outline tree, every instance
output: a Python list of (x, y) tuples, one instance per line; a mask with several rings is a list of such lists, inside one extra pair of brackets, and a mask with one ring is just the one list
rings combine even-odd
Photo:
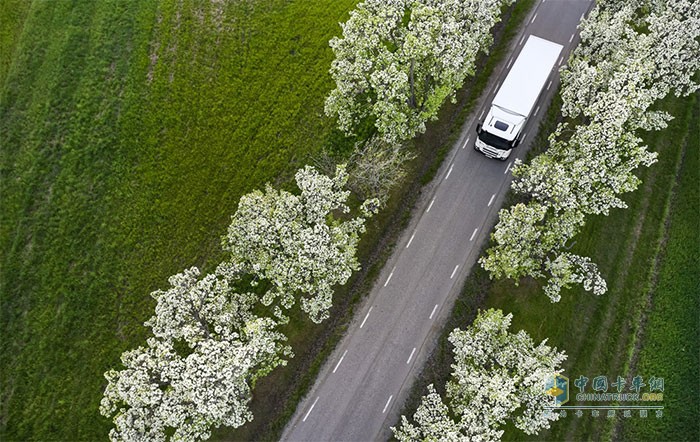
[(382, 206), (386, 203), (390, 193), (406, 176), (405, 164), (416, 156), (397, 144), (388, 144), (373, 136), (362, 146), (356, 149), (348, 162), (348, 187), (362, 199), (376, 198)]
[(308, 166), (298, 171), (295, 177), (300, 191), (299, 195), (277, 190), (268, 185), (265, 192), (255, 191), (242, 197), (223, 241), (224, 250), (231, 251), (231, 261), (240, 264), (242, 269), (259, 279), (268, 281), (274, 286), (261, 300), (266, 305), (270, 305), (279, 297), (282, 308), (289, 309), (294, 304), (297, 296), (301, 296), (301, 308), (317, 324), (328, 317), (332, 302), (333, 286), (345, 283), (359, 264), (355, 255), (360, 233), (364, 232), (365, 218), (371, 216), (377, 209), (377, 200), (368, 200), (361, 207), (362, 215), (346, 220), (334, 214), (347, 214), (351, 209), (345, 204), (350, 192), (342, 189), (348, 178), (344, 165), (340, 165), (333, 178), (325, 176)]
[(336, 56), (331, 66), (330, 72), (337, 85), (326, 100), (326, 114), (338, 118), (339, 128), (349, 134), (368, 119), (372, 120), (383, 140), (392, 143), (399, 143), (425, 131), (425, 122), (436, 118), (437, 112), (446, 98), (452, 97), (468, 75), (473, 75), (476, 56), (481, 51), (485, 53), (492, 40), (490, 29), (499, 19), (500, 8), (513, 0), (487, 0), (476, 2), (466, 2), (459, 0), (366, 0), (351, 11), (349, 20), (342, 25), (343, 37), (331, 39), (330, 45)]
[(236, 293), (232, 287), (238, 276), (237, 269), (223, 264), (216, 272), (199, 279), (199, 270), (194, 267), (170, 278), (171, 289), (153, 292), (152, 296), (157, 299), (156, 314), (145, 324), (152, 328), (154, 336), (147, 339), (147, 345), (124, 353), (121, 359), (125, 368), (119, 371), (111, 370), (104, 374), (108, 382), (100, 408), (101, 414), (114, 420), (115, 428), (109, 432), (112, 441), (144, 441), (172, 439), (177, 440), (201, 440), (209, 438), (212, 427), (226, 426), (239, 427), (253, 418), (248, 406), (254, 382), (277, 366), (287, 364), (283, 357), (292, 356), (289, 347), (282, 344), (287, 338), (275, 330), (277, 324), (272, 319), (256, 317), (251, 310), (255, 300), (254, 295)]
[(546, 340), (536, 346), (527, 332), (509, 333), (512, 314), (504, 316), (501, 311), (491, 309), (479, 314), (472, 325), (466, 330), (455, 329), (448, 338), (454, 347), (454, 360), (452, 376), (446, 387), (447, 405), (430, 385), (429, 394), (424, 396), (414, 417), (415, 425), (403, 416), (401, 428), (392, 428), (397, 439), (404, 441), (415, 440), (435, 440), (494, 441), (499, 440), (503, 432), (502, 428), (508, 421), (527, 434), (536, 434), (544, 428), (549, 428), (549, 422), (558, 419), (558, 415), (544, 412), (547, 407), (553, 404), (545, 392), (545, 380), (560, 371), (560, 364), (566, 359), (566, 355), (546, 345)]

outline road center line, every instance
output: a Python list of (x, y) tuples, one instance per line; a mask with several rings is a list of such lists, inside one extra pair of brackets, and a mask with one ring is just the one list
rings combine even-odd
[(493, 194), (490, 199), (488, 203), (487, 207), (490, 207), (495, 197), (495, 194)]
[(450, 167), (448, 172), (446, 176), (445, 175), (445, 180), (447, 180), (451, 173), (453, 169), (454, 164), (453, 163)]
[(456, 265), (456, 266), (453, 271), (450, 277), (450, 279), (453, 279), (454, 275), (455, 276), (457, 269), (458, 271), (459, 265)]
[(470, 241), (474, 241), (473, 240), (478, 230), (478, 228), (475, 228), (470, 238)]
[(342, 362), (347, 353), (347, 349), (343, 354), (335, 367), (333, 371), (333, 373), (335, 373)]
[(434, 202), (435, 202), (435, 198), (433, 198), (426, 211), (427, 212), (429, 212), (432, 207)]
[(386, 287), (391, 279), (393, 275), (395, 270), (395, 265), (391, 272), (384, 285), (384, 287)]
[(511, 162), (509, 162), (504, 172), (504, 174), (508, 173), (508, 171), (509, 171), (512, 164), (512, 160)]
[(534, 23), (535, 20), (538, 14), (537, 12), (533, 17), (530, 23), (530, 24)]
[(550, 80), (547, 87), (547, 90), (549, 90), (551, 86), (552, 82), (552, 80)]
[(384, 408), (382, 413), (384, 414), (386, 411), (393, 397), (393, 395), (390, 395)]
[(414, 347), (406, 363), (407, 364), (409, 364), (416, 350), (416, 348)]
[(411, 244), (414, 238), (416, 233), (414, 232), (411, 237), (409, 241), (406, 246), (407, 249)]
[(525, 37), (525, 36), (524, 34), (519, 43), (519, 45), (522, 45), (524, 41)]
[(360, 328), (362, 328), (367, 320), (373, 308), (374, 307), (370, 307), (370, 308), (367, 313), (362, 323), (361, 324)]
[(432, 319), (437, 309), (439, 304), (436, 304), (433, 309), (430, 315), (429, 319)]
[(469, 135), (466, 140), (462, 147), (463, 150), (468, 144), (470, 140), (471, 135), (470, 137)]
[(304, 423), (315, 406), (320, 397), (317, 397), (316, 399), (308, 411), (303, 419), (303, 421)]

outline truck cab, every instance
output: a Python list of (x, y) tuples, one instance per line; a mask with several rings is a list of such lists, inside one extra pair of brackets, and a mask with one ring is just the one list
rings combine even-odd
[(505, 161), (510, 156), (512, 149), (518, 145), (520, 141), (519, 137), (524, 126), (527, 120), (525, 116), (520, 115), (494, 105), (486, 117), (483, 124), (479, 123), (477, 126), (477, 138), (475, 144), (475, 149), (481, 152), (488, 157), (495, 158)]

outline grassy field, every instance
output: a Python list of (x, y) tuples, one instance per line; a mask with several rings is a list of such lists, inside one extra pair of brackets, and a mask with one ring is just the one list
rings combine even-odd
[(700, 274), (700, 248), (698, 215), (700, 211), (700, 197), (697, 192), (700, 187), (700, 137), (697, 132), (700, 127), (700, 107), (696, 101), (690, 126), (691, 132), (685, 141), (687, 145), (676, 185), (662, 248), (652, 282), (652, 297), (647, 310), (646, 326), (641, 337), (641, 350), (635, 355), (634, 372), (665, 378), (665, 385), (663, 406), (667, 407), (661, 420), (655, 418), (638, 421), (624, 421), (621, 428), (616, 429), (621, 440), (654, 440), (691, 441), (700, 439), (700, 425), (697, 420), (700, 415), (700, 383), (696, 381), (700, 375), (700, 296)]
[[(572, 391), (577, 392), (572, 380), (582, 375), (591, 379), (598, 375), (607, 375), (611, 380), (620, 375), (630, 380), (634, 375), (664, 377), (666, 390), (664, 417), (658, 420), (653, 413), (645, 420), (640, 417), (609, 419), (603, 414), (599, 417), (569, 415), (554, 424), (551, 430), (532, 437), (509, 427), (504, 440), (697, 440), (700, 433), (697, 422), (698, 330), (698, 243), (697, 221), (698, 157), (697, 153), (698, 100), (695, 96), (684, 99), (668, 98), (660, 106), (676, 117), (666, 130), (644, 135), (652, 150), (659, 152), (659, 163), (639, 171), (643, 184), (638, 190), (625, 196), (629, 209), (613, 211), (610, 216), (591, 219), (578, 237), (573, 250), (596, 261), (608, 283), (609, 292), (598, 298), (578, 288), (563, 292), (561, 303), (551, 304), (538, 283), (526, 279), (517, 287), (508, 281), (490, 281), (486, 272), (477, 266), (467, 281), (445, 331), (469, 325), (478, 308), (498, 308), (514, 314), (512, 329), (525, 329), (537, 340), (548, 339), (550, 344), (566, 351), (569, 357), (564, 364), (565, 373), (572, 381)], [(443, 385), (450, 373), (451, 350), (445, 334), (424, 370), (404, 414), (413, 412), (428, 383)], [(548, 133), (556, 123), (559, 103), (556, 99), (540, 132)], [(540, 135), (538, 148), (547, 139)]]
[(333, 55), (327, 43), (357, 1), (292, 2), (277, 0), (227, 2), (179, 0), (151, 2), (117, 0), (85, 1), (0, 1), (0, 233), (1, 377), (0, 440), (104, 440), (111, 423), (97, 414), (104, 384), (103, 371), (118, 366), (120, 353), (141, 343), (146, 330), (140, 325), (153, 311), (149, 291), (166, 286), (166, 277), (194, 264), (209, 268), (223, 257), (218, 242), (241, 195), (269, 181), (286, 186), (294, 171), (305, 164), (329, 141), (332, 123), (322, 115), (323, 99), (332, 86), (327, 70)]

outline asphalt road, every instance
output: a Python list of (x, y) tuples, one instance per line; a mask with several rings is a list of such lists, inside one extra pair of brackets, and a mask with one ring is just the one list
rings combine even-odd
[(557, 67), (551, 75), (552, 84), (541, 97), (534, 115), (526, 127), (524, 141), (506, 162), (489, 159), (473, 150), (476, 123), (488, 109), (490, 101), (527, 36), (532, 34), (564, 45), (560, 66), (578, 40), (577, 24), (593, 3), (587, 0), (541, 0), (521, 27), (521, 33), (513, 42), (512, 53), (497, 70), (474, 112), (464, 124), (462, 134), (440, 172), (424, 192), (425, 197), (417, 207), (412, 219), (371, 293), (360, 308), (347, 333), (325, 364), (309, 394), (299, 405), (283, 434), (282, 441), (367, 441), (388, 439), (391, 433), (389, 427), (397, 421), (403, 401), (429, 353), (466, 277), (489, 233), (511, 180), (510, 169), (513, 159), (524, 157), (558, 82)]

